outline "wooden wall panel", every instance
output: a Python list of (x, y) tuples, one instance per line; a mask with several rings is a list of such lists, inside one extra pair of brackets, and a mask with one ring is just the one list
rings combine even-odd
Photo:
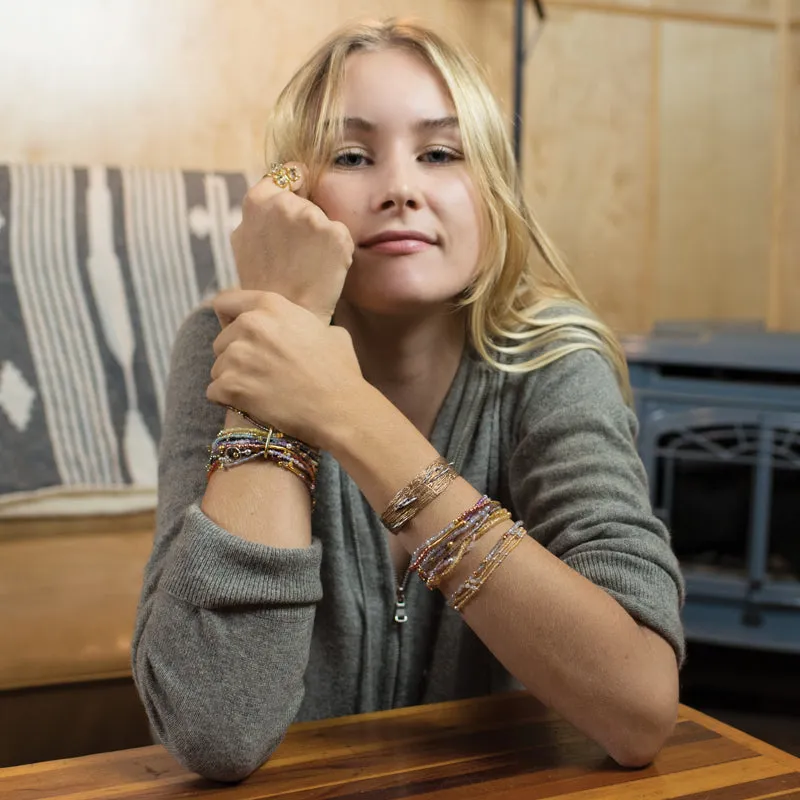
[(512, 10), (509, 2), (468, 0), (306, 0), (301, 4), (306, 13), (298, 14), (298, 5), (275, 0), (88, 0), (54, 3), (49, 0), (0, 0), (0, 47), (4, 74), (25, 75), (25, 79), (0, 83), (0, 113), (5, 121), (0, 140), (0, 159), (256, 170), (262, 165), (262, 141), (267, 110), (288, 78), (317, 43), (347, 19), (369, 16), (418, 15), (464, 39), (489, 66), (494, 80), (507, 93)]
[(774, 24), (778, 6), (784, 0), (547, 0), (548, 7), (594, 8), (607, 13), (618, 13), (676, 18), (693, 19), (700, 21), (723, 21), (733, 24), (768, 26)]
[(69, 533), (69, 523), (52, 535), (29, 532), (14, 538), (0, 538), (0, 608), (2, 616), (0, 631), (0, 690), (29, 686), (123, 677), (130, 675), (130, 645), (136, 608), (140, 594), (143, 568), (151, 550), (153, 535), (153, 526), (131, 530), (114, 518), (94, 523), (92, 532)]
[[(786, 1), (800, 31), (800, 0), (547, 0), (550, 18), (528, 68), (525, 168), (530, 195), (591, 296), (622, 330), (641, 330), (661, 316), (761, 316), (765, 309), (766, 245), (777, 43), (776, 10)], [(513, 4), (507, 0), (303, 0), (302, 11), (277, 0), (72, 0), (69, 4), (38, 0), (0, 0), (0, 49), (3, 73), (25, 77), (0, 83), (0, 160), (51, 161), (259, 170), (266, 113), (280, 88), (313, 45), (345, 20), (364, 16), (415, 15), (463, 40), (484, 65), (506, 111), (510, 108)]]
[[(12, 23), (0, 27), (0, 49), (18, 74), (26, 74), (25, 87), (4, 81), (0, 103), (4, 119), (12, 121), (3, 133), (1, 158), (13, 159), (234, 168), (255, 166), (260, 152), (264, 110), (278, 87), (288, 76), (306, 39), (285, 34), (293, 29), (297, 14), (291, 5), (250, 0), (233, 3), (176, 0), (170, 3), (87, 0), (56, 4), (42, 0), (23, 3), (2, 0), (7, 15), (13, 7)], [(333, 14), (322, 5), (303, 33), (313, 39), (333, 22)]]
[(653, 8), (665, 13), (676, 12), (712, 17), (728, 17), (750, 22), (759, 22), (770, 23), (775, 20), (777, 5), (781, 0), (726, 0), (722, 2), (718, 0), (650, 0), (648, 5)]
[(663, 65), (660, 92), (660, 142), (656, 278), (656, 318), (765, 319), (767, 310), (772, 188), (772, 161), (777, 37), (771, 31), (665, 22), (663, 30)]
[(782, 268), (780, 272), (780, 304), (778, 325), (780, 329), (800, 330), (800, 29), (794, 29), (789, 39), (789, 81), (786, 149), (787, 163), (785, 209), (783, 229)]
[(530, 201), (548, 233), (565, 253), (582, 287), (617, 329), (641, 330), (649, 324), (648, 285), (649, 198), (651, 190), (651, 161), (652, 23), (647, 20), (554, 8), (528, 70), (524, 174)]

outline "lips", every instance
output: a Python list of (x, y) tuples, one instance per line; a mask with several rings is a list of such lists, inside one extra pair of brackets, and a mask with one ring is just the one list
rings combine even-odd
[(361, 242), (359, 247), (370, 248), (387, 243), (396, 242), (417, 242), (432, 245), (436, 244), (436, 238), (421, 232), (412, 230), (389, 230), (377, 234)]

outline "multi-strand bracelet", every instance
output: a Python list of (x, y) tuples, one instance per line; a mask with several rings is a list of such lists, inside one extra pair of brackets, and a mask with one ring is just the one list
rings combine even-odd
[(308, 445), (275, 429), (260, 426), (253, 428), (230, 428), (220, 430), (209, 449), (209, 458), (206, 471), (208, 480), (217, 469), (226, 469), (259, 459), (267, 460), (291, 472), (302, 480), (310, 493), (313, 508), (317, 474), (319, 463), (319, 453)]
[(474, 571), (458, 588), (448, 600), (448, 605), (457, 611), (461, 611), (466, 604), (477, 594), (491, 575), (505, 559), (520, 543), (527, 533), (521, 522), (516, 522), (509, 528), (492, 548)]
[[(437, 588), (453, 571), (459, 563), (485, 533), (503, 522), (511, 519), (511, 514), (498, 503), (484, 495), (470, 508), (439, 532), (424, 542), (413, 554), (405, 574), (397, 588), (395, 621), (404, 623), (407, 619), (405, 607), (405, 595), (410, 575), (416, 571), (429, 589)], [(515, 523), (493, 547), (469, 578), (456, 590), (448, 602), (455, 610), (460, 611), (479, 591), (494, 571), (519, 543), (526, 532), (521, 523)]]
[(392, 533), (396, 533), (418, 513), (428, 505), (448, 487), (458, 475), (450, 464), (444, 458), (438, 458), (426, 467), (394, 496), (381, 516), (381, 521)]
[(510, 513), (484, 495), (475, 505), (418, 548), (412, 556), (409, 569), (418, 573), (429, 589), (435, 589), (448, 576), (484, 533), (497, 524), (510, 518)]

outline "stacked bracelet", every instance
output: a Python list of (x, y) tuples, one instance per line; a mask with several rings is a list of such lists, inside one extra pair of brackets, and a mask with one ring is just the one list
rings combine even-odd
[(434, 589), (448, 576), (484, 533), (497, 524), (510, 518), (510, 514), (497, 503), (484, 495), (475, 505), (422, 545), (412, 556), (409, 569), (416, 570), (429, 589)]
[[(413, 553), (404, 576), (397, 586), (396, 597), (395, 622), (402, 623), (407, 620), (405, 597), (408, 582), (412, 573), (417, 572), (429, 590), (436, 588), (447, 578), (480, 538), (487, 532), (503, 522), (511, 519), (511, 514), (498, 503), (484, 495), (470, 508), (439, 532), (427, 540)], [(506, 531), (475, 570), (456, 590), (447, 603), (459, 612), (477, 594), (491, 575), (527, 533), (519, 521)]]
[(259, 459), (265, 459), (291, 472), (303, 481), (311, 495), (313, 507), (319, 461), (319, 453), (301, 441), (276, 430), (260, 427), (254, 428), (233, 428), (220, 430), (209, 449), (209, 460), (207, 466), (207, 479), (218, 469), (226, 469)]
[(527, 533), (520, 521), (506, 531), (475, 570), (459, 587), (448, 600), (448, 605), (457, 611), (461, 611), (466, 604), (476, 595), (491, 575), (500, 565), (515, 547), (519, 545), (523, 538)]
[(392, 533), (396, 533), (418, 513), (443, 492), (458, 475), (444, 458), (438, 458), (424, 469), (394, 496), (381, 516), (381, 521)]

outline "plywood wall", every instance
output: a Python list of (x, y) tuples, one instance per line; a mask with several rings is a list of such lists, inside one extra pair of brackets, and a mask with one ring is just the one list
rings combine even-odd
[(788, 36), (787, 119), (786, 175), (784, 187), (785, 205), (782, 230), (781, 268), (779, 275), (778, 312), (781, 326), (800, 330), (800, 2), (796, 2), (795, 23)]
[(777, 37), (770, 30), (681, 22), (664, 22), (661, 31), (661, 60), (658, 117), (659, 133), (658, 216), (655, 273), (655, 318), (766, 319), (768, 311), (773, 151)]
[(800, 132), (797, 120), (797, 45), (800, 23), (792, 28), (787, 0), (549, 0), (550, 18), (529, 69), (525, 176), (532, 203), (563, 249), (589, 296), (620, 330), (643, 331), (662, 319), (756, 320), (777, 329), (800, 329), (800, 249), (798, 245)]
[[(265, 114), (282, 86), (317, 43), (345, 20), (367, 16), (418, 15), (462, 38), (480, 57), (508, 52), (511, 33), (511, 8), (502, 0), (473, 1), (453, 0), (301, 0), (292, 4), (277, 0), (100, 0), (0, 0), (0, 48), (3, 75), (17, 75), (19, 80), (0, 83), (0, 109), (4, 123), (0, 139), (0, 158), (231, 169), (260, 167)], [(509, 73), (506, 58), (500, 57), (492, 74), (497, 86), (508, 93)]]
[(618, 324), (641, 330), (651, 318), (649, 272), (641, 267), (650, 262), (652, 174), (652, 119), (651, 24), (643, 18), (554, 9), (529, 66), (525, 115), (524, 176), (531, 204), (549, 234), (563, 251), (588, 296)]
[[(621, 331), (642, 331), (664, 318), (759, 319), (776, 328), (800, 328), (800, 167), (800, 0), (545, 0), (550, 16), (527, 68), (524, 174), (529, 198), (595, 303)], [(0, 61), (3, 75), (17, 78), (0, 82), (0, 159), (259, 170), (265, 115), (281, 86), (317, 42), (345, 20), (364, 16), (415, 15), (463, 40), (482, 61), (506, 111), (510, 107), (513, 3), (506, 0), (279, 0), (0, 0)]]

